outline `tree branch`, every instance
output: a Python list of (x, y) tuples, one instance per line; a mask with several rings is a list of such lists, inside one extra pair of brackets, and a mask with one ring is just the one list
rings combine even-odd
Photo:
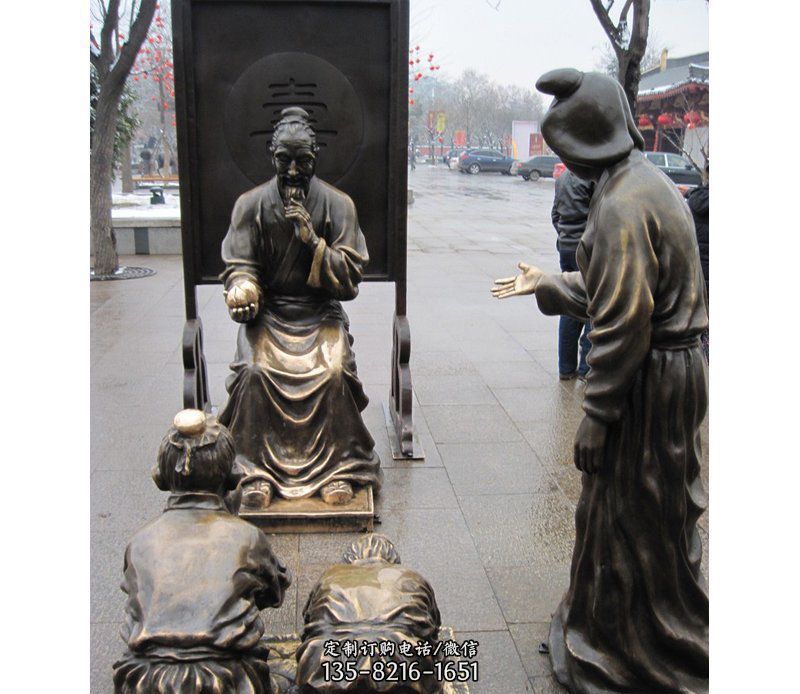
[(616, 54), (618, 55), (622, 49), (619, 43), (619, 33), (618, 29), (611, 20), (606, 9), (600, 0), (590, 0), (593, 9), (604, 31), (609, 39)]
[(113, 62), (113, 37), (117, 30), (119, 18), (118, 14), (119, 10), (119, 0), (110, 0), (107, 7), (103, 25), (101, 29), (100, 50), (101, 69), (99, 74), (100, 80), (104, 80)]
[(627, 21), (627, 14), (633, 1), (634, 0), (626, 0), (625, 5), (624, 5), (620, 15), (620, 20), (619, 24), (620, 26)]
[(638, 0), (634, 5), (633, 18), (633, 23), (629, 48), (634, 55), (643, 56), (646, 49), (647, 41), (649, 30), (649, 20), (650, 0)]
[(109, 76), (113, 83), (124, 83), (135, 61), (137, 55), (147, 35), (155, 10), (156, 0), (141, 0), (138, 14), (132, 26), (129, 38), (122, 47), (117, 61), (113, 67)]

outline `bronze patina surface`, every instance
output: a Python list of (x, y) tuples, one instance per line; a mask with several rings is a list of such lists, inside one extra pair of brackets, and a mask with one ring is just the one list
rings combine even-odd
[(220, 421), (229, 427), (236, 443), (237, 460), (245, 468), (244, 503), (249, 512), (266, 509), (274, 497), (297, 501), (318, 495), (327, 503), (343, 510), (352, 502), (355, 489), (367, 486), (379, 489), (382, 477), (373, 439), (360, 416), (368, 401), (357, 373), (348, 319), (340, 302), (355, 298), (369, 257), (352, 199), (314, 176), (318, 144), (307, 114), (302, 108), (285, 108), (273, 133), (271, 151), (277, 176), (242, 195), (234, 207), (230, 227), (222, 245), (226, 300), (232, 319), (242, 324), (228, 386), (229, 400), (220, 414)]
[(708, 691), (708, 595), (701, 569), (701, 539), (696, 525), (708, 502), (700, 475), (701, 440), (699, 430), (707, 409), (707, 369), (699, 340), (708, 323), (706, 294), (691, 216), (675, 185), (642, 156), (643, 143), (619, 84), (606, 76), (564, 68), (543, 75), (536, 88), (555, 97), (541, 126), (546, 141), (576, 175), (597, 182), (585, 231), (576, 253), (580, 271), (547, 276), (539, 269), (520, 262), (521, 275), (497, 280), (492, 292), (498, 298), (534, 293), (540, 310), (547, 315), (565, 314), (591, 323), (589, 370), (583, 405), (585, 415), (575, 437), (574, 460), (582, 475), (582, 493), (576, 509), (576, 537), (568, 589), (550, 624), (550, 653), (555, 675), (572, 693), (651, 692), (698, 694)]
[(292, 577), (274, 553), (263, 532), (235, 516), (237, 498), (224, 498), (237, 488), (243, 473), (235, 463), (232, 435), (212, 417), (196, 410), (180, 412), (161, 444), (153, 477), (158, 487), (170, 493), (164, 513), (136, 533), (125, 550), (123, 590), (127, 595), (123, 636), (128, 650), (114, 666), (114, 688), (117, 694), (173, 694), (177, 692), (233, 692), (270, 694), (269, 646), (262, 640), (265, 628), (259, 610), (280, 606)]
[[(303, 614), (305, 624), (300, 645), (296, 653), (297, 664), (296, 681), (303, 693), (363, 692), (371, 691), (431, 694), (442, 692), (441, 683), (435, 676), (423, 674), (419, 678), (378, 683), (372, 674), (377, 666), (382, 671), (415, 663), (420, 673), (433, 672), (438, 655), (432, 650), (425, 654), (400, 655), (400, 643), (428, 642), (435, 649), (441, 624), (440, 615), (432, 587), (419, 573), (400, 565), (400, 558), (391, 542), (382, 535), (369, 535), (353, 543), (343, 557), (343, 563), (330, 567), (321, 577), (310, 593)], [(347, 642), (391, 643), (397, 650), (371, 654), (359, 651), (355, 656), (356, 677), (333, 681), (330, 674), (334, 664), (344, 664), (353, 657), (343, 652), (332, 652), (327, 645), (333, 642), (340, 644)]]
[[(265, 636), (263, 640), (269, 647), (269, 657), (268, 662), (270, 669), (272, 686), (275, 694), (297, 694), (299, 690), (295, 684), (297, 669), (296, 653), (302, 642), (299, 634), (292, 633), (272, 636)], [(441, 694), (470, 694), (468, 682), (450, 682), (444, 681), (442, 685)], [(439, 628), (438, 641), (455, 641), (455, 636), (452, 627), (443, 626)], [(456, 662), (464, 659), (456, 658)]]

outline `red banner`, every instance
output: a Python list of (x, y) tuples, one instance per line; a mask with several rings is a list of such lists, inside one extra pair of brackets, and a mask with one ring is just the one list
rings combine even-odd
[(458, 147), (462, 147), (466, 145), (466, 130), (456, 130), (453, 135), (453, 142), (454, 146)]
[(544, 150), (544, 143), (543, 136), (538, 133), (531, 133), (529, 140), (529, 156), (539, 155), (543, 154)]

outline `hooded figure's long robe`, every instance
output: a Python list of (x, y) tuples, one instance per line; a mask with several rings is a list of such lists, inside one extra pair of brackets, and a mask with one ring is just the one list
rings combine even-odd
[(229, 399), (218, 419), (229, 428), (235, 440), (239, 460), (252, 478), (269, 480), (280, 497), (303, 498), (313, 495), (330, 482), (342, 480), (359, 485), (381, 486), (381, 471), (373, 440), (360, 417), (368, 402), (357, 374), (348, 319), (339, 301), (355, 298), (369, 256), (351, 198), (313, 176), (304, 203), (320, 241), (313, 251), (296, 237), (292, 220), (286, 219), (276, 177), (241, 196), (234, 207), (231, 225), (221, 247), (226, 268), (221, 277), (226, 288), (245, 277), (261, 288), (263, 297), (257, 318), (239, 328), (236, 353), (227, 385)]
[(705, 289), (690, 213), (674, 185), (636, 150), (603, 172), (592, 201), (587, 227), (576, 253), (580, 272), (544, 277), (535, 293), (541, 312), (591, 320), (589, 370), (583, 406), (586, 413), (607, 423), (608, 431), (602, 470), (585, 475), (576, 513), (576, 537), (569, 588), (552, 620), (550, 635), (551, 657), (557, 679), (574, 693), (627, 692), (699, 693), (708, 691), (708, 595), (701, 569), (701, 542), (696, 523), (706, 507), (706, 494), (699, 476), (701, 451), (699, 428), (707, 410), (707, 368), (698, 339), (708, 324)]

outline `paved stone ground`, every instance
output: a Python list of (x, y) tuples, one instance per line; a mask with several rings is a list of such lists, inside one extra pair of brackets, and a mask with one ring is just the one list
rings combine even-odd
[[(416, 200), (409, 210), (409, 315), (412, 332), (412, 369), (416, 398), (415, 421), (426, 456), (425, 462), (393, 462), (382, 408), (388, 397), (393, 285), (363, 284), (360, 296), (348, 305), (359, 371), (371, 400), (365, 415), (382, 459), (386, 484), (377, 505), (383, 523), (378, 528), (396, 543), (404, 563), (422, 572), (433, 584), (445, 624), (453, 626), (459, 638), (479, 640), (480, 681), (470, 686), (475, 694), (541, 693), (563, 691), (552, 679), (548, 660), (535, 650), (546, 637), (550, 615), (566, 588), (580, 478), (571, 461), (572, 438), (581, 416), (581, 383), (558, 381), (556, 363), (557, 319), (540, 316), (531, 298), (496, 301), (488, 293), (493, 278), (513, 274), (519, 259), (558, 271), (554, 231), (549, 223), (554, 181), (527, 182), (494, 174), (471, 176), (421, 165), (409, 176)], [(157, 447), (181, 402), (182, 367), (179, 346), (183, 320), (183, 295), (180, 257), (123, 257), (122, 263), (156, 268), (156, 276), (135, 281), (91, 283), (91, 445), (91, 575), (92, 693), (111, 692), (111, 665), (123, 648), (119, 635), (124, 597), (119, 589), (124, 545), (135, 530), (162, 510), (165, 497), (149, 479)], [(320, 573), (338, 558), (355, 534), (272, 535), (272, 545), (296, 576), (282, 609), (265, 612), (270, 631), (289, 632), (301, 627), (303, 602)], [(213, 403), (221, 406), (237, 326), (228, 319), (219, 286), (200, 288)], [(708, 525), (704, 515), (701, 532), (707, 547)]]

